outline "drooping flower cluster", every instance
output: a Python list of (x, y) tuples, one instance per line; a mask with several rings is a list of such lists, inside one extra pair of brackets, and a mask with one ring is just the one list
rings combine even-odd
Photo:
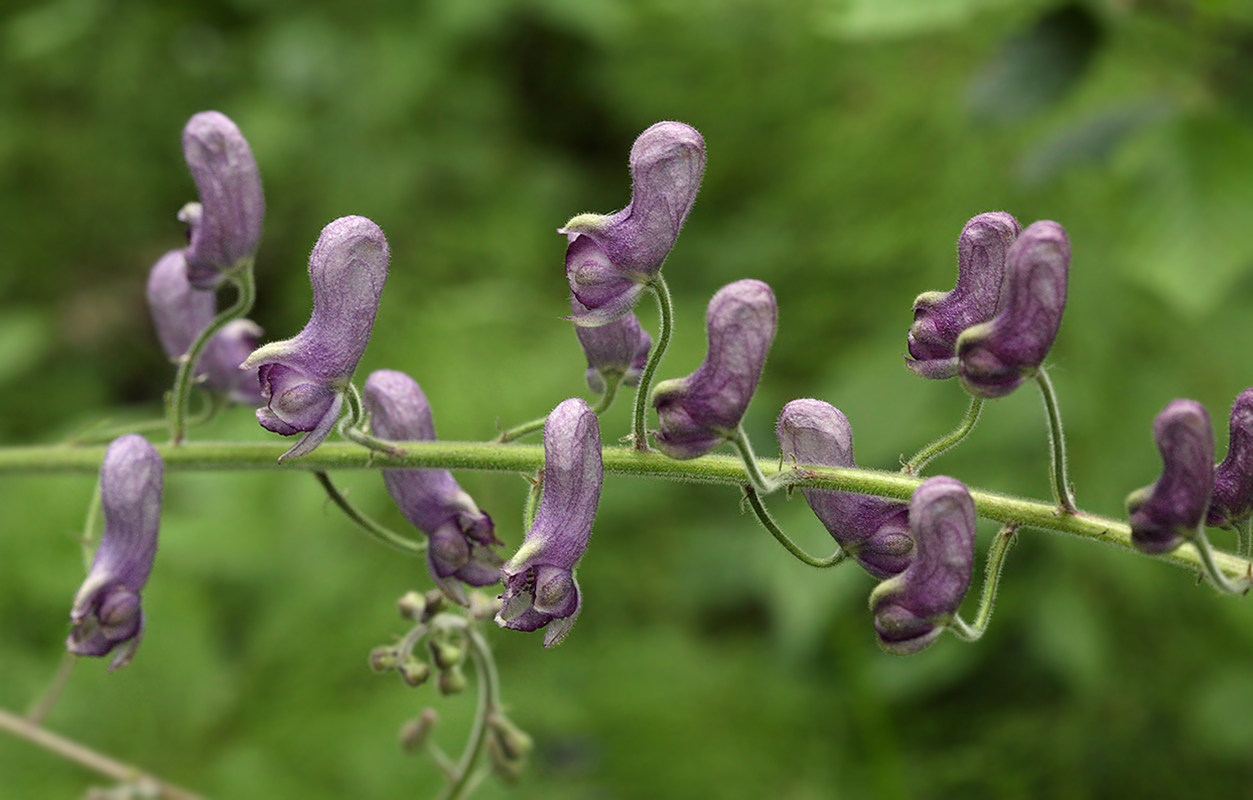
[(608, 215), (584, 214), (573, 217), (559, 231), (570, 239), (566, 256), (566, 270), (571, 292), (577, 301), (572, 318), (578, 326), (600, 326), (625, 314), (633, 308), (641, 293), (654, 279), (675, 242), (695, 200), (705, 166), (705, 144), (699, 132), (684, 123), (668, 121), (654, 124), (637, 138), (630, 153), (629, 164), (632, 180), (632, 200), (623, 210)]
[[(501, 543), (496, 537), (492, 520), (459, 485), (450, 472), (438, 469), (385, 469), (382, 474), (386, 487), (406, 518), (428, 536), (427, 561), (429, 571), (436, 584), (449, 596), (464, 604), (468, 601), (459, 581), (472, 586), (485, 586), (499, 582), (502, 559), (490, 548)], [(436, 438), (430, 406), (418, 383), (404, 373), (392, 370), (381, 370), (371, 373), (364, 386), (364, 401), (374, 435), (384, 440), (399, 441), (432, 441)]]
[(141, 640), (144, 628), (144, 616), (141, 603), (142, 591), (148, 580), (156, 553), (162, 494), (164, 463), (154, 447), (143, 436), (128, 434), (113, 441), (106, 450), (100, 473), (100, 498), (105, 520), (104, 527), (89, 573), (74, 599), (70, 617), (74, 627), (66, 642), (67, 649), (74, 655), (99, 657), (114, 653), (110, 666), (111, 671), (129, 664)]
[(389, 253), (386, 239), (377, 224), (362, 216), (341, 217), (325, 226), (310, 257), (309, 271), (315, 305), (309, 323), (296, 337), (259, 347), (242, 365), (243, 369), (259, 368), (261, 392), (268, 405), (257, 410), (257, 419), (265, 429), (285, 436), (305, 434), (282, 458), (292, 458), (307, 454), (325, 439), (338, 419), (348, 385), (371, 334), (388, 269)]
[(519, 550), (503, 566), (505, 589), (496, 621), (503, 627), (521, 631), (533, 631), (545, 626), (544, 647), (560, 644), (573, 625), (582, 601), (574, 570), (587, 548), (604, 478), (598, 419), (583, 399), (571, 398), (559, 404), (547, 417), (544, 432), (544, 466), (542, 474), (542, 494), (536, 515)]
[(660, 428), (654, 435), (658, 449), (674, 459), (695, 458), (710, 452), (734, 437), (758, 384), (777, 325), (777, 304), (772, 290), (764, 282), (749, 279), (734, 282), (719, 290), (710, 301), (707, 313), (708, 353), (701, 367), (685, 378), (663, 381), (654, 388), (650, 401), (658, 413)]
[(1004, 396), (1035, 375), (1050, 350), (1059, 328), (1066, 301), (1070, 247), (1063, 227), (1052, 221), (1038, 221), (1023, 231), (1010, 214), (995, 212), (976, 216), (967, 223), (958, 242), (959, 276), (955, 288), (947, 293), (930, 292), (919, 295), (914, 304), (915, 318), (908, 337), (908, 368), (924, 378), (942, 379), (958, 376), (967, 390), (976, 397), (995, 398)]

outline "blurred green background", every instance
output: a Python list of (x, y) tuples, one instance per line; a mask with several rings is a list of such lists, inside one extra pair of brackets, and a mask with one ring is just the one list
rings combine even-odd
[[(780, 301), (780, 331), (747, 424), (761, 454), (774, 453), (773, 418), (788, 399), (813, 395), (842, 407), (855, 426), (860, 464), (888, 468), (956, 423), (967, 403), (956, 384), (921, 382), (901, 366), (914, 295), (953, 286), (955, 239), (968, 217), (992, 209), (1065, 224), (1073, 246), (1069, 311), (1050, 360), (1065, 417), (1078, 500), (1088, 511), (1120, 516), (1125, 493), (1157, 477), (1151, 419), (1173, 397), (1193, 397), (1210, 407), (1222, 455), (1229, 403), (1253, 378), (1253, 6), (1242, 0), (412, 0), (397, 2), (14, 0), (0, 21), (0, 442), (54, 442), (96, 421), (153, 418), (172, 375), (151, 332), (142, 289), (150, 264), (185, 239), (175, 212), (195, 194), (178, 142), (186, 118), (209, 107), (229, 114), (252, 142), (268, 201), (255, 317), (275, 339), (298, 332), (310, 307), (305, 257), (325, 222), (345, 214), (367, 214), (387, 232), (394, 260), (372, 341), (360, 369), (401, 368), (423, 384), (444, 439), (483, 439), (585, 391), (582, 358), (568, 322), (560, 224), (576, 212), (613, 210), (628, 202), (627, 149), (651, 122), (676, 118), (700, 128), (709, 146), (704, 188), (665, 271), (677, 306), (677, 336), (659, 377), (686, 375), (704, 357), (704, 303), (721, 284), (749, 276), (770, 281)], [(1011, 555), (991, 631), (973, 647), (946, 636), (921, 656), (894, 659), (877, 649), (865, 602), (874, 582), (851, 566), (820, 574), (790, 560), (738, 506), (734, 491), (616, 479), (607, 482), (591, 547), (579, 574), (586, 598), (576, 630), (559, 649), (544, 652), (538, 636), (492, 631), (512, 717), (538, 741), (533, 766), (515, 789), (487, 783), (481, 798), (972, 798), (1245, 796), (1253, 776), (1253, 613), (1247, 601), (1219, 597), (1178, 568), (1031, 531)], [(367, 670), (367, 652), (403, 630), (392, 603), (405, 590), (428, 586), (424, 568), (358, 535), (305, 474), (170, 474), (160, 551), (146, 598), (149, 631), (133, 665), (112, 676), (96, 661), (80, 664), (48, 727), (215, 798), (430, 797), (439, 784), (431, 762), (401, 754), (396, 730), (429, 703), (442, 713), (441, 743), (456, 751), (472, 706)], [(77, 539), (94, 480), (61, 476), (0, 480), (0, 705), (21, 711), (43, 691), (60, 661), (70, 601), (83, 575)], [(989, 489), (1047, 498), (1046, 427), (1031, 387), (990, 406), (972, 440), (931, 468)], [(98, 779), (15, 738), (0, 738), (0, 797), (76, 797)], [(524, 481), (510, 475), (460, 475), (510, 547), (518, 544)], [(339, 476), (359, 506), (394, 527), (405, 524), (372, 473)], [(782, 524), (817, 552), (830, 542), (802, 500), (770, 499)], [(197, 437), (272, 440), (245, 409), (235, 409)], [(602, 422), (607, 440), (628, 432), (625, 401)]]

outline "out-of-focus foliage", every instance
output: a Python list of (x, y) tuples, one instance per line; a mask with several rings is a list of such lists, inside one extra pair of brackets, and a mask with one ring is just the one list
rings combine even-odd
[[(1253, 15), (1243, 1), (1001, 0), (424, 0), (357, 2), (26, 0), (5, 5), (0, 35), (0, 441), (52, 442), (100, 419), (153, 418), (172, 376), (147, 321), (142, 289), (149, 265), (185, 235), (174, 214), (195, 192), (182, 161), (178, 134), (190, 114), (210, 107), (231, 115), (251, 141), (268, 200), (255, 318), (277, 339), (299, 331), (311, 303), (304, 260), (323, 224), (346, 213), (371, 216), (389, 235), (392, 272), (362, 370), (401, 368), (423, 384), (443, 438), (481, 440), (585, 391), (580, 351), (569, 325), (560, 225), (575, 212), (615, 210), (629, 199), (626, 155), (634, 135), (661, 118), (696, 125), (709, 145), (705, 185), (665, 272), (676, 297), (678, 335), (659, 377), (686, 375), (704, 356), (704, 304), (720, 285), (749, 276), (769, 281), (778, 296), (781, 329), (746, 423), (762, 455), (773, 452), (773, 416), (791, 398), (814, 395), (843, 408), (856, 428), (858, 463), (888, 468), (957, 423), (966, 403), (958, 386), (917, 380), (900, 361), (914, 295), (953, 285), (957, 234), (970, 215), (994, 209), (1065, 224), (1074, 250), (1069, 307), (1050, 362), (1063, 405), (1079, 505), (1117, 516), (1127, 490), (1151, 482), (1160, 468), (1149, 430), (1155, 413), (1176, 396), (1205, 402), (1217, 422), (1253, 377), (1247, 346), (1253, 335)], [(818, 574), (788, 559), (725, 490), (610, 478), (580, 580), (586, 595), (579, 623), (561, 648), (543, 652), (535, 636), (493, 631), (512, 717), (537, 738), (536, 765), (515, 789), (486, 786), (481, 797), (1236, 797), (1248, 790), (1253, 743), (1253, 611), (1168, 566), (1028, 530), (1008, 561), (998, 611), (986, 640), (970, 647), (948, 637), (918, 657), (893, 658), (878, 651), (865, 604), (872, 582), (852, 566)], [(395, 731), (428, 703), (440, 707), (447, 748), (465, 733), (471, 698), (448, 703), (367, 670), (366, 653), (401, 629), (393, 599), (426, 581), (425, 569), (359, 536), (304, 474), (168, 474), (162, 544), (147, 593), (148, 631), (133, 665), (116, 674), (82, 663), (48, 726), (216, 798), (429, 796), (439, 783), (432, 763), (400, 754)], [(0, 480), (0, 705), (20, 710), (38, 696), (60, 660), (71, 598), (83, 575), (77, 539), (92, 487), (86, 476)], [(931, 467), (981, 487), (1047, 498), (1046, 434), (1039, 402), (1028, 387), (990, 406), (972, 440)], [(94, 779), (25, 743), (0, 738), (0, 797), (72, 797)], [(458, 476), (515, 546), (525, 483), (508, 475)], [(401, 527), (376, 474), (339, 476), (366, 512)], [(782, 524), (818, 552), (825, 537), (801, 500), (770, 497)], [(199, 436), (265, 440), (248, 409), (236, 409)], [(601, 423), (608, 439), (627, 433), (626, 402)]]

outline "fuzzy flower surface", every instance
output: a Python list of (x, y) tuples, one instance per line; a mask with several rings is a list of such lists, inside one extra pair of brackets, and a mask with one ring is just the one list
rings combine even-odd
[(345, 216), (326, 225), (311, 255), (309, 267), (314, 306), (309, 323), (295, 338), (268, 344), (254, 351), (242, 365), (243, 369), (259, 368), (261, 391), (268, 404), (256, 411), (259, 423), (266, 429), (284, 436), (305, 434), (282, 458), (297, 457), (312, 451), (327, 436), (340, 415), (347, 387), (369, 340), (388, 269), (389, 253), (386, 239), (377, 225), (365, 217)]
[(1213, 497), (1207, 514), (1207, 524), (1215, 526), (1239, 525), (1244, 523), (1253, 512), (1253, 387), (1242, 392), (1234, 402), (1229, 419), (1229, 440), (1227, 457), (1215, 468)]
[(194, 115), (185, 126), (182, 137), (185, 158), (198, 190), (200, 202), (187, 205), (180, 214), (180, 218), (189, 224), (190, 241), (186, 253), (189, 280), (196, 288), (204, 290), (217, 288), (223, 278), (254, 258), (259, 243), (264, 213), (264, 200), (258, 168), (249, 145), (234, 122), (218, 111), (205, 111)]
[(659, 383), (653, 390), (651, 401), (658, 414), (660, 427), (654, 434), (658, 450), (675, 459), (691, 459), (709, 453), (734, 436), (758, 385), (777, 326), (777, 304), (772, 290), (764, 282), (748, 279), (735, 282), (720, 289), (710, 301), (707, 313), (708, 352), (704, 362), (692, 375)]
[(544, 458), (542, 493), (536, 516), (519, 550), (503, 565), (504, 584), (503, 605), (495, 620), (501, 627), (530, 632), (546, 626), (544, 647), (560, 644), (573, 625), (582, 601), (574, 570), (588, 546), (603, 480), (601, 442), (597, 418), (583, 399), (573, 398), (561, 402), (547, 417), (544, 434)]
[(104, 529), (89, 572), (74, 600), (70, 616), (73, 628), (66, 642), (67, 650), (75, 655), (100, 657), (113, 653), (109, 671), (125, 666), (130, 662), (142, 638), (144, 618), (141, 602), (142, 591), (148, 580), (156, 553), (163, 484), (163, 461), (153, 446), (140, 435), (128, 434), (113, 441), (106, 450), (100, 474), (100, 496), (105, 520)]
[(891, 654), (906, 655), (922, 651), (935, 640), (954, 617), (969, 588), (973, 567), (976, 518), (974, 502), (963, 483), (947, 476), (936, 476), (921, 483), (911, 498), (909, 516), (915, 547), (914, 559), (902, 573), (879, 584), (871, 594), (869, 603), (881, 647)]
[[(909, 565), (914, 549), (909, 527), (909, 512), (907, 504), (878, 497), (848, 492), (803, 488), (802, 493), (813, 511), (839, 546), (873, 576), (882, 580), (899, 574)], [(788, 403), (781, 412), (776, 428), (783, 457), (799, 464), (854, 468), (852, 428), (845, 415), (831, 404), (815, 399), (798, 399)]]
[[(575, 326), (575, 332), (588, 363), (586, 378), (590, 391), (603, 395), (611, 384), (620, 383), (624, 386), (636, 386), (647, 362), (652, 343), (651, 337), (641, 326), (635, 313), (629, 312), (615, 320), (597, 327)], [(576, 316), (582, 307), (576, 298), (571, 297), (571, 302)]]
[(1021, 232), (1021, 227), (1013, 216), (1004, 212), (990, 212), (975, 216), (965, 224), (958, 241), (958, 278), (954, 289), (947, 292), (929, 292), (919, 295), (913, 304), (914, 320), (909, 332), (907, 366), (915, 373), (925, 378), (944, 379), (956, 376), (958, 369), (956, 350), (957, 340), (965, 329), (992, 319), (998, 309), (1009, 250)]
[(565, 269), (572, 292), (583, 308), (576, 307), (572, 320), (580, 326), (599, 326), (631, 311), (642, 292), (654, 279), (675, 242), (695, 200), (705, 168), (705, 142), (698, 131), (685, 123), (667, 121), (654, 124), (642, 133), (633, 144), (628, 162), (633, 183), (631, 202), (620, 211), (609, 215), (583, 214), (574, 217), (558, 230), (569, 238)]
[(1154, 438), (1163, 461), (1163, 472), (1156, 482), (1129, 495), (1126, 502), (1130, 518), (1133, 545), (1143, 552), (1157, 554), (1171, 552), (1198, 532), (1205, 519), (1215, 485), (1214, 444), (1210, 417), (1202, 405), (1192, 400), (1178, 399), (1168, 404), (1154, 421)]
[[(408, 521), (428, 536), (427, 565), (433, 580), (447, 595), (464, 604), (468, 602), (465, 592), (457, 581), (473, 586), (485, 586), (499, 582), (502, 559), (490, 548), (501, 543), (496, 537), (492, 520), (459, 485), (449, 471), (440, 469), (387, 469), (382, 471), (387, 490)], [(373, 434), (380, 439), (395, 441), (434, 441), (436, 437), (430, 406), (418, 383), (402, 372), (390, 370), (372, 372), (365, 383), (363, 399)]]
[[(147, 297), (158, 337), (164, 351), (171, 360), (177, 360), (187, 353), (193, 342), (216, 316), (216, 295), (212, 292), (195, 289), (188, 281), (184, 250), (171, 250), (159, 259), (150, 272), (147, 287)], [(198, 378), (209, 391), (229, 397), (236, 402), (255, 405), (263, 402), (256, 369), (242, 371), (239, 366), (257, 346), (262, 330), (251, 320), (240, 319), (230, 322), (214, 335), (201, 353)]]
[(1000, 308), (993, 319), (963, 330), (957, 341), (958, 374), (964, 387), (976, 397), (995, 398), (1005, 396), (1036, 374), (1051, 348), (1060, 327), (1067, 296), (1068, 274), (1071, 253), (1068, 239), (1062, 226), (1053, 221), (1038, 221), (1029, 226), (1013, 243), (1006, 258), (1006, 270)]

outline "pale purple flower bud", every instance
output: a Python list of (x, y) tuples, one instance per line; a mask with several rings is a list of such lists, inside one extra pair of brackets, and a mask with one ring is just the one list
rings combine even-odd
[[(428, 536), (427, 565), (433, 580), (450, 596), (462, 603), (467, 602), (464, 590), (455, 581), (474, 586), (484, 586), (499, 582), (502, 559), (490, 548), (501, 543), (495, 536), (493, 522), (460, 486), (449, 471), (438, 469), (384, 469), (383, 478), (389, 493), (409, 521)], [(372, 372), (365, 384), (363, 398), (373, 434), (380, 439), (395, 441), (432, 441), (436, 438), (430, 406), (419, 385), (406, 374), (391, 369)]]
[(153, 446), (140, 435), (128, 434), (113, 441), (106, 450), (100, 474), (100, 498), (105, 520), (103, 532), (88, 575), (75, 597), (70, 617), (74, 627), (65, 644), (70, 653), (82, 656), (104, 656), (116, 650), (109, 667), (110, 672), (129, 663), (139, 644), (144, 628), (141, 594), (150, 574), (156, 552), (163, 483), (163, 461)]
[(1208, 511), (1207, 521), (1210, 526), (1239, 525), (1253, 513), (1253, 387), (1241, 393), (1233, 404), (1229, 420), (1229, 440), (1227, 456), (1215, 469), (1213, 498)]
[[(913, 551), (913, 542), (909, 531), (908, 506), (902, 502), (856, 493), (805, 488), (801, 490), (813, 511), (840, 547), (876, 578), (884, 579), (900, 573), (909, 565)], [(852, 428), (843, 412), (825, 402), (814, 399), (798, 399), (787, 403), (776, 424), (782, 455), (798, 464), (854, 468)]]
[[(625, 386), (637, 386), (647, 360), (652, 341), (648, 333), (642, 329), (634, 313), (627, 314), (599, 327), (588, 327), (576, 326), (575, 331), (588, 362), (586, 377), (590, 390), (598, 394), (606, 393), (609, 383), (619, 382)], [(576, 315), (584, 307), (572, 296), (571, 303)]]
[[(197, 290), (188, 282), (184, 250), (172, 250), (159, 259), (150, 272), (147, 287), (147, 297), (158, 337), (167, 356), (172, 360), (178, 360), (187, 352), (193, 342), (212, 321), (216, 314), (216, 297), (214, 292)], [(236, 402), (255, 405), (263, 402), (256, 370), (243, 371), (238, 367), (256, 347), (262, 332), (252, 320), (240, 319), (228, 323), (210, 341), (201, 354), (198, 379), (212, 392), (228, 396)]]
[(870, 596), (869, 604), (881, 646), (889, 653), (906, 655), (918, 652), (929, 646), (955, 616), (969, 588), (973, 567), (976, 520), (975, 506), (967, 488), (959, 481), (945, 475), (926, 479), (913, 493), (909, 512), (910, 526), (915, 543), (914, 559), (902, 573), (879, 584)]
[(306, 434), (282, 458), (302, 456), (310, 452), (328, 435), (339, 416), (348, 384), (368, 342), (387, 275), (389, 254), (386, 239), (377, 225), (365, 217), (347, 216), (326, 225), (311, 255), (309, 268), (314, 304), (310, 321), (296, 337), (259, 347), (241, 366), (244, 370), (259, 366), (261, 390), (269, 405), (256, 411), (258, 420), (265, 429), (283, 435)]
[(1170, 552), (1199, 532), (1213, 493), (1215, 477), (1213, 432), (1209, 415), (1203, 406), (1192, 400), (1181, 399), (1170, 402), (1154, 421), (1154, 438), (1163, 459), (1163, 473), (1156, 482), (1129, 495), (1126, 501), (1132, 533), (1132, 543), (1143, 552), (1157, 554)]
[(495, 620), (501, 627), (530, 632), (546, 626), (544, 647), (556, 645), (568, 634), (580, 609), (581, 597), (574, 570), (588, 546), (603, 479), (601, 443), (597, 418), (583, 399), (574, 398), (561, 402), (547, 417), (544, 436), (545, 457), (541, 499), (534, 521), (521, 546), (503, 568), (505, 587), (502, 607)]
[(570, 238), (565, 265), (571, 290), (584, 309), (575, 308), (574, 322), (583, 326), (597, 326), (623, 315), (633, 307), (643, 289), (654, 279), (675, 242), (696, 198), (705, 166), (705, 147), (703, 138), (693, 127), (677, 122), (659, 122), (642, 133), (632, 147), (629, 163), (632, 180), (632, 200), (624, 209), (610, 215), (582, 214), (571, 219), (559, 231)]
[(1007, 212), (990, 212), (975, 216), (966, 223), (958, 242), (958, 276), (955, 288), (947, 292), (929, 292), (919, 295), (913, 304), (914, 320), (909, 332), (907, 366), (919, 376), (934, 379), (950, 378), (957, 375), (956, 343), (961, 333), (968, 328), (991, 319), (998, 310), (1008, 252), (1021, 231), (1019, 223)]
[(264, 211), (264, 199), (257, 165), (248, 144), (233, 121), (218, 111), (205, 111), (194, 115), (185, 126), (182, 138), (185, 157), (199, 192), (200, 203), (187, 206), (179, 216), (190, 225), (190, 242), (186, 254), (190, 281), (197, 289), (214, 289), (223, 277), (254, 257), (259, 242)]
[(708, 354), (702, 366), (685, 378), (660, 382), (652, 392), (651, 403), (658, 411), (660, 430), (654, 432), (658, 449), (674, 459), (690, 459), (706, 454), (734, 436), (756, 389), (776, 330), (777, 306), (773, 292), (765, 282), (748, 279), (732, 283), (719, 290), (710, 301), (707, 312)]
[(1055, 221), (1038, 221), (1029, 226), (1014, 243), (1007, 256), (1006, 273), (1001, 304), (996, 316), (989, 321), (969, 328), (960, 335), (957, 344), (958, 373), (966, 389), (978, 397), (995, 398), (1004, 396), (1035, 375), (1050, 350), (1059, 329), (1066, 302), (1070, 248), (1064, 228)]

